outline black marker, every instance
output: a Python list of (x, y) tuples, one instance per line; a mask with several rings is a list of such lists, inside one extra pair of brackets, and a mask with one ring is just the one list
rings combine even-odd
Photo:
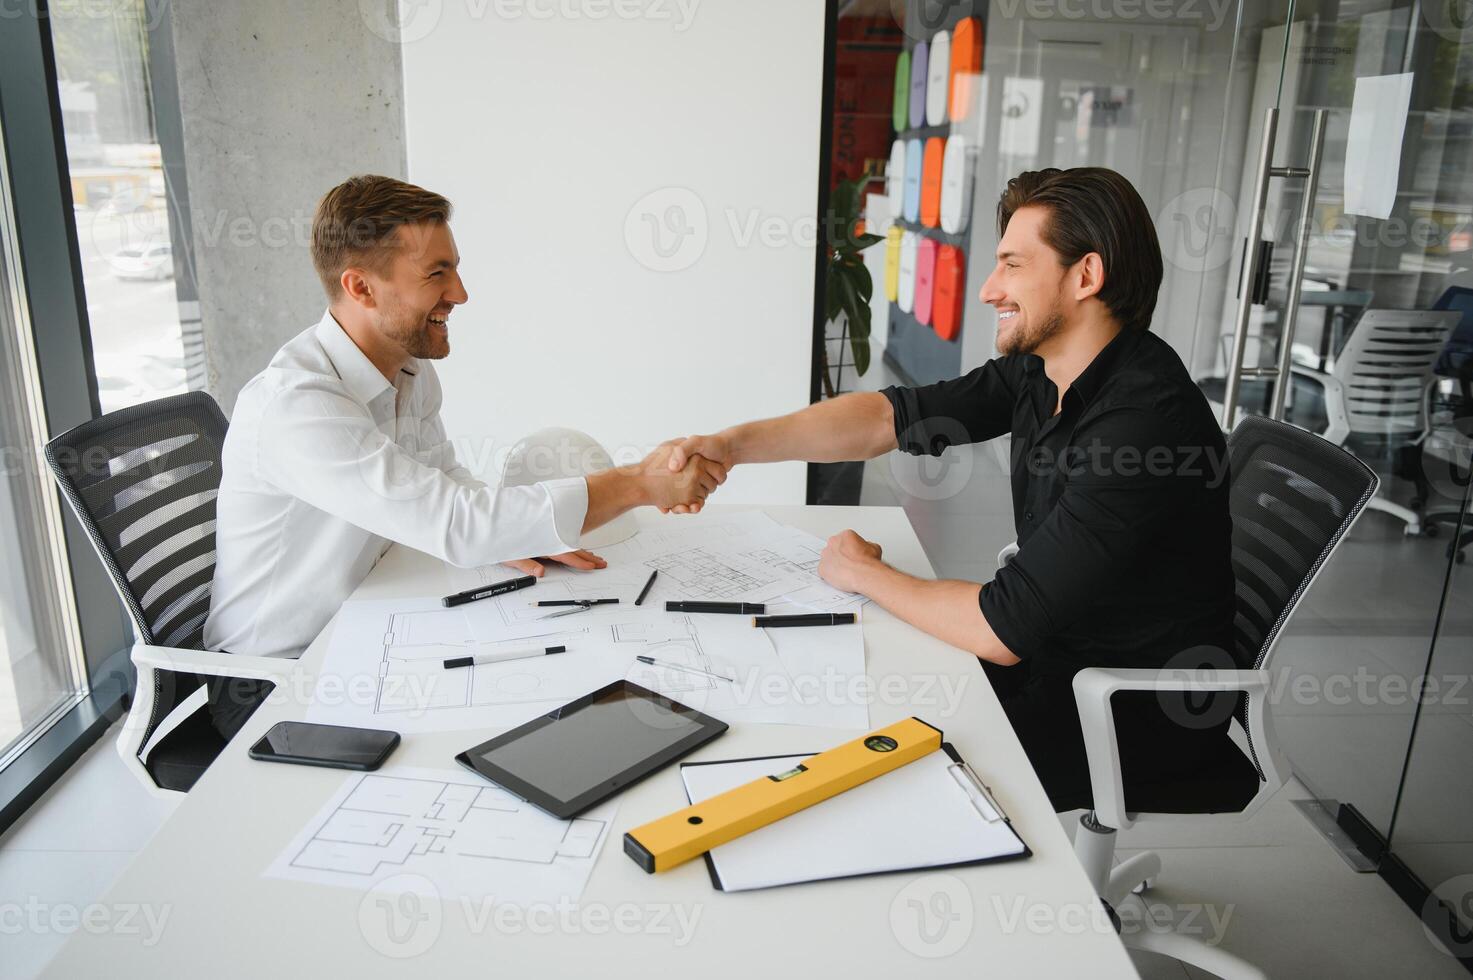
[(617, 598), (601, 598), (597, 599), (575, 600), (545, 600), (537, 602), (535, 606), (542, 607), (567, 606), (587, 606), (606, 604), (617, 604), (621, 601)]
[(637, 606), (641, 605), (649, 593), (654, 583), (658, 573), (658, 569), (652, 571), (647, 581), (640, 592), (634, 604)]
[(857, 619), (853, 613), (835, 614), (822, 614), (780, 615), (754, 617), (753, 626), (760, 628), (845, 625), (854, 623)]
[(466, 591), (442, 598), (442, 604), (447, 607), (452, 607), (482, 599), (501, 595), (535, 585), (537, 581), (536, 577), (529, 575), (522, 577)]
[(750, 615), (765, 613), (765, 603), (690, 601), (668, 601), (666, 605), (666, 611), (677, 612), (739, 614)]

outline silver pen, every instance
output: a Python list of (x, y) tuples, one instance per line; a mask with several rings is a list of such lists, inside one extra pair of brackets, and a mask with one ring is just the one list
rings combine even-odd
[(697, 667), (665, 661), (656, 660), (652, 657), (640, 655), (636, 659), (640, 662), (649, 665), (697, 673), (729, 682), (734, 682), (735, 678), (724, 674), (710, 671)]

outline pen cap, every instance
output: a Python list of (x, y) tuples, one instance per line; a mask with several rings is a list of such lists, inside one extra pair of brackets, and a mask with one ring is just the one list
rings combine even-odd
[[(500, 484), (504, 488), (525, 486), (550, 480), (584, 476), (613, 467), (611, 455), (592, 437), (578, 430), (554, 427), (539, 430), (519, 440), (508, 455)], [(638, 529), (634, 514), (627, 512), (603, 526), (582, 535), (578, 546), (584, 548), (597, 548), (610, 546), (631, 537)]]

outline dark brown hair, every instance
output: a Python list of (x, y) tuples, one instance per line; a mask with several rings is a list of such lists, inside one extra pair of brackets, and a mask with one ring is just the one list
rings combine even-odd
[(312, 227), (311, 252), (314, 265), (331, 301), (337, 299), (341, 291), (340, 279), (344, 269), (357, 264), (381, 273), (386, 268), (397, 246), (396, 231), (401, 226), (427, 222), (446, 223), (453, 208), (445, 197), (397, 179), (374, 175), (358, 175), (350, 178), (327, 192), (317, 206)]
[(1024, 206), (1038, 206), (1048, 211), (1041, 233), (1045, 243), (1058, 254), (1063, 266), (1072, 266), (1091, 251), (1100, 255), (1105, 279), (1098, 296), (1124, 329), (1149, 330), (1164, 272), (1163, 261), (1152, 217), (1135, 188), (1121, 174), (1106, 168), (1082, 167), (1063, 170), (1055, 168), (1024, 172), (1009, 180), (998, 204), (998, 226), (1000, 238), (1014, 213)]

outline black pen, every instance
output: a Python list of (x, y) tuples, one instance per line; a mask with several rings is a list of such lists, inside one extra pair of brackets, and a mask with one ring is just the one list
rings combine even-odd
[(576, 600), (545, 600), (536, 602), (536, 606), (541, 607), (566, 606), (588, 606), (606, 604), (617, 604), (621, 601), (617, 598), (602, 598), (598, 599)]
[(537, 577), (528, 575), (491, 585), (465, 591), (442, 598), (442, 604), (447, 607), (456, 606), (485, 598), (497, 596), (532, 586), (537, 583)]
[(658, 573), (658, 569), (653, 570), (634, 603), (637, 606), (641, 605), (649, 593), (654, 583)]
[(698, 613), (751, 614), (760, 614), (765, 612), (765, 603), (690, 601), (667, 601), (665, 611)]
[(823, 614), (779, 615), (754, 617), (753, 626), (760, 628), (843, 625), (855, 623), (856, 618), (854, 613), (834, 614)]

